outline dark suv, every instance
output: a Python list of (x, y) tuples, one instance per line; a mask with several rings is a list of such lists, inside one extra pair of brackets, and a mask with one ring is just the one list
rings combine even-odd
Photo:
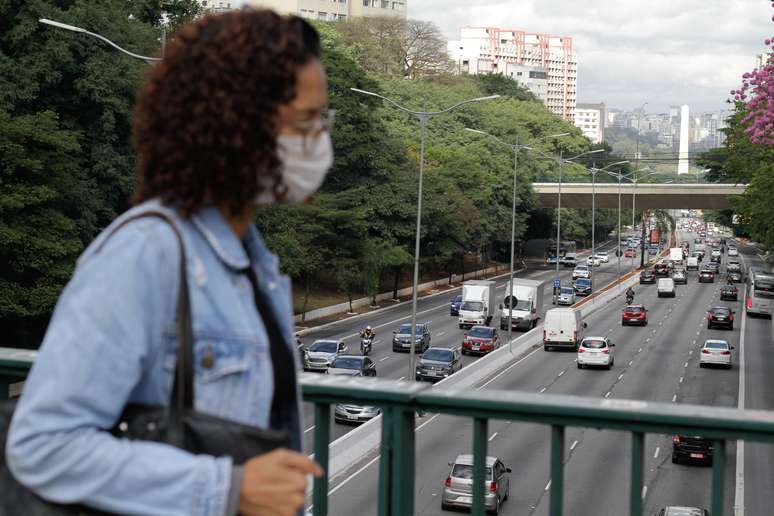
[[(411, 346), (411, 323), (407, 324), (402, 324), (399, 329), (393, 332), (392, 348), (394, 352), (401, 351), (406, 351), (410, 352)], [(417, 323), (415, 334), (416, 342), (419, 346), (415, 348), (415, 352), (422, 353), (430, 346), (431, 335), (428, 323)]]
[(654, 266), (654, 270), (655, 276), (660, 277), (668, 277), (669, 275), (669, 268), (668, 264), (664, 263), (659, 263)]
[(656, 277), (655, 272), (651, 269), (644, 269), (640, 274), (639, 283), (642, 284), (648, 283), (653, 285), (656, 281)]
[(672, 462), (676, 464), (682, 461), (699, 461), (711, 464), (713, 452), (712, 440), (698, 436), (675, 435), (673, 439)]
[(734, 318), (734, 313), (730, 308), (723, 306), (716, 306), (709, 308), (707, 316), (707, 328), (710, 329), (714, 327), (724, 327), (733, 330)]
[(452, 300), (450, 304), (450, 315), (453, 316), (457, 316), (459, 315), (459, 311), (462, 301), (462, 296), (460, 295), (456, 295)]

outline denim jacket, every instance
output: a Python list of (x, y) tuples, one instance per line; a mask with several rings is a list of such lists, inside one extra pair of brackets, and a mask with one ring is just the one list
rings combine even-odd
[[(99, 252), (95, 251), (112, 227), (105, 230), (81, 256), (74, 275), (59, 300), (12, 421), (6, 451), (9, 466), (15, 477), (45, 499), (62, 503), (77, 502), (120, 514), (221, 515), (226, 511), (232, 468), (230, 458), (194, 455), (166, 444), (118, 439), (102, 429), (111, 428), (128, 402), (168, 405), (175, 362), (175, 313), (178, 285), (179, 250), (172, 228), (157, 218), (149, 217), (130, 222), (111, 236)], [(250, 226), (243, 245), (217, 209), (207, 206), (185, 220), (156, 201), (149, 201), (123, 214), (113, 224), (149, 208), (166, 210), (177, 220), (186, 248), (194, 334), (195, 370), (195, 409), (250, 425), (267, 427), (273, 394), (273, 371), (266, 332), (256, 309), (249, 279), (243, 271), (251, 266), (292, 347), (292, 308), (289, 278), (279, 273), (277, 257), (267, 250), (256, 228)], [(301, 450), (298, 397), (287, 423), (293, 435), (293, 448)], [(286, 367), (297, 367), (297, 359)]]

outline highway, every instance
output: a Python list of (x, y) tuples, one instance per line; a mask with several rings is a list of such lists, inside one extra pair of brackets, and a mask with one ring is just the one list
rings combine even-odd
[[(409, 354), (392, 352), (392, 332), (404, 323), (410, 322), (411, 303), (404, 304), (367, 316), (351, 318), (320, 328), (301, 338), (302, 342), (308, 346), (318, 339), (343, 339), (349, 347), (349, 354), (359, 354), (359, 332), (367, 325), (371, 325), (377, 333), (370, 356), (376, 364), (378, 378), (405, 379), (408, 375)], [(431, 345), (453, 348), (460, 348), (464, 331), (458, 328), (457, 318), (449, 315), (449, 305), (454, 296), (459, 295), (460, 289), (420, 299), (418, 303), (418, 322), (428, 322), (431, 329)], [(593, 268), (595, 290), (617, 279), (618, 270), (617, 259), (613, 253), (614, 243), (609, 241), (596, 250), (610, 250), (610, 262)], [(551, 280), (555, 274), (555, 269), (542, 268), (537, 270), (527, 270), (515, 276), (522, 278), (545, 280), (544, 306), (540, 314), (541, 318), (546, 310), (552, 307), (552, 289)], [(314, 428), (314, 413), (312, 404), (304, 404), (305, 451), (312, 453), (312, 432)], [(352, 426), (335, 422), (331, 419), (331, 441), (336, 439), (353, 429)], [(507, 281), (507, 274), (497, 280), (498, 304), (503, 299)], [(563, 286), (571, 283), (572, 268), (560, 267)], [(622, 275), (632, 269), (632, 259), (621, 257)], [(475, 356), (462, 356), (463, 367), (480, 358)], [(491, 324), (499, 329), (499, 316), (496, 315)], [(507, 342), (507, 330), (501, 332), (502, 344)], [(584, 262), (589, 253), (580, 253), (580, 262)], [(519, 337), (521, 332), (514, 330), (513, 339)], [(639, 254), (635, 262), (639, 265)]]
[[(577, 370), (574, 353), (546, 352), (539, 348), (494, 378), (484, 388), (680, 403), (737, 407), (740, 375), (739, 356), (744, 347), (747, 368), (745, 372), (746, 408), (773, 408), (772, 365), (765, 355), (772, 340), (770, 320), (747, 318), (740, 303), (718, 301), (720, 283), (699, 284), (693, 271), (686, 286), (678, 285), (676, 298), (657, 298), (655, 285), (637, 285), (635, 302), (646, 304), (650, 324), (644, 327), (622, 327), (619, 320), (623, 302), (613, 303), (588, 317), (587, 335), (607, 335), (617, 345), (613, 370)], [(565, 483), (565, 514), (595, 516), (628, 514), (630, 437), (628, 433), (571, 428), (567, 429)], [(549, 469), (549, 427), (505, 421), (490, 421), (489, 455), (499, 456), (512, 470), (510, 499), (501, 506), (502, 515), (548, 515)], [(441, 515), (440, 498), (449, 463), (460, 453), (471, 453), (472, 421), (446, 416), (431, 416), (417, 427), (416, 470), (416, 515)], [(676, 465), (671, 462), (672, 436), (648, 435), (646, 439), (645, 514), (653, 514), (666, 505), (689, 505), (709, 508), (711, 492), (711, 468), (694, 465)], [(748, 444), (744, 457), (744, 502), (747, 516), (770, 514), (764, 493), (769, 493), (774, 477), (774, 455), (769, 446)], [(330, 489), (331, 514), (376, 514), (378, 460)], [(699, 346), (709, 337), (727, 339), (735, 346), (732, 370), (698, 368)], [(735, 329), (706, 329), (706, 309), (717, 304), (731, 306), (737, 311)], [(725, 500), (726, 514), (733, 514), (736, 487), (736, 445), (728, 442)], [(747, 267), (759, 261), (749, 250), (742, 250)]]

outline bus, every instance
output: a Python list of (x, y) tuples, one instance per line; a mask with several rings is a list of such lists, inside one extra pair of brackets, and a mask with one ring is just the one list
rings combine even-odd
[[(564, 257), (569, 254), (573, 256), (577, 255), (576, 245), (576, 241), (561, 241), (559, 248), (559, 254), (558, 252), (560, 263)], [(546, 263), (551, 264), (556, 264), (556, 255), (557, 255), (555, 242), (551, 240), (545, 251)]]
[(772, 313), (774, 306), (774, 273), (757, 268), (751, 268), (748, 272), (746, 308), (747, 313), (767, 316), (771, 318)]

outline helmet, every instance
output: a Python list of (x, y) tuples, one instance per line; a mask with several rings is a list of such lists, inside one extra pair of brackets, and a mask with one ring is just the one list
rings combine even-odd
[(366, 327), (366, 331), (370, 331), (368, 332), (372, 331), (372, 329), (370, 325)]

